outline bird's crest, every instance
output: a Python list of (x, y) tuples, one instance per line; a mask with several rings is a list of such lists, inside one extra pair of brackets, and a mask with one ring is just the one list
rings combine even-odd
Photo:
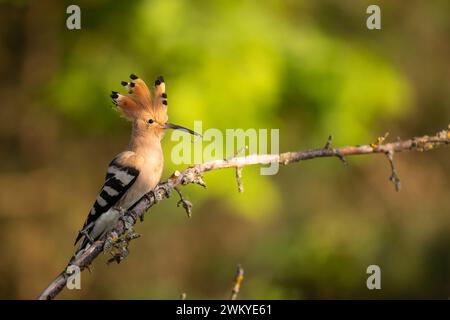
[(167, 116), (167, 95), (165, 91), (165, 82), (162, 76), (158, 77), (155, 81), (155, 86), (152, 94), (144, 81), (134, 74), (130, 74), (131, 81), (127, 82), (122, 80), (121, 84), (127, 89), (128, 94), (121, 94), (115, 91), (112, 91), (111, 97), (114, 103), (126, 119), (133, 120), (147, 117), (150, 115), (157, 118)]

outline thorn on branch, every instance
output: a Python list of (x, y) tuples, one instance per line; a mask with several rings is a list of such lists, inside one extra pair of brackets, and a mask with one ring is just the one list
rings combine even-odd
[(324, 147), (324, 149), (330, 149), (332, 142), (333, 138), (334, 137), (330, 134)]
[(191, 218), (192, 210), (191, 210), (193, 206), (192, 203), (184, 198), (179, 188), (175, 187), (174, 189), (178, 194), (180, 198), (180, 199), (177, 203), (177, 207), (180, 207), (180, 205), (184, 208), (187, 214), (188, 218)]
[(230, 300), (236, 300), (239, 293), (241, 284), (244, 279), (244, 270), (240, 264), (237, 266), (237, 270), (236, 275), (234, 281), (234, 285), (231, 294)]
[(236, 167), (236, 179), (238, 188), (238, 192), (241, 193), (245, 190), (244, 189), (242, 181), (242, 173), (243, 167)]
[(386, 155), (389, 161), (391, 169), (391, 175), (389, 178), (389, 179), (394, 185), (397, 192), (400, 191), (401, 187), (401, 182), (399, 177), (397, 171), (394, 160), (394, 152), (392, 149), (388, 151), (387, 150)]

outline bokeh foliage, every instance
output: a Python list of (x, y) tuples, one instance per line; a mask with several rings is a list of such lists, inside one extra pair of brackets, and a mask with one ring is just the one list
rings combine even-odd
[[(295, 28), (285, 21), (283, 14), (274, 14), (276, 3), (261, 8), (256, 3), (241, 1), (204, 2), (192, 11), (192, 1), (144, 1), (136, 4), (111, 3), (107, 13), (103, 14), (104, 6), (94, 6), (83, 19), (87, 22), (80, 33), (68, 32), (65, 64), (48, 89), (54, 97), (54, 106), (88, 130), (112, 130), (119, 118), (112, 112), (104, 112), (109, 101), (105, 92), (119, 87), (118, 81), (132, 70), (152, 83), (154, 76), (149, 74), (148, 70), (166, 75), (170, 100), (170, 116), (177, 123), (192, 124), (194, 120), (202, 120), (205, 128), (279, 128), (282, 124), (276, 113), (283, 108), (308, 109), (316, 126), (309, 134), (323, 139), (330, 129), (338, 137), (336, 142), (353, 141), (356, 136), (363, 141), (374, 136), (370, 130), (375, 119), (394, 117), (406, 108), (409, 97), (408, 84), (392, 66), (357, 41), (352, 45), (328, 35), (311, 25)], [(230, 200), (236, 211), (261, 213), (273, 211), (279, 200), (276, 190), (267, 179), (256, 174), (251, 175), (248, 191), (245, 198), (235, 196), (235, 189), (219, 182), (225, 177), (219, 174), (211, 178), (211, 183), (223, 187), (214, 189), (213, 193)], [(253, 183), (268, 192), (262, 200), (257, 189), (252, 188)], [(282, 137), (289, 136), (289, 132), (282, 132)], [(120, 20), (120, 31), (114, 32), (117, 28)], [(100, 16), (100, 22), (93, 18)], [(102, 81), (97, 80), (102, 74)]]

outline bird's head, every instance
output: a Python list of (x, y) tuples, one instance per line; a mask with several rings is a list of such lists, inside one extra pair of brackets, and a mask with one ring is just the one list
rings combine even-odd
[(163, 76), (156, 78), (153, 92), (151, 92), (144, 81), (132, 73), (130, 76), (131, 82), (122, 81), (121, 83), (127, 90), (129, 94), (123, 94), (113, 91), (111, 95), (113, 102), (124, 117), (132, 122), (135, 128), (141, 131), (146, 131), (154, 134), (158, 137), (162, 138), (166, 129), (172, 129), (181, 130), (197, 136), (201, 135), (187, 128), (174, 124), (168, 122), (167, 105), (167, 95), (165, 89), (165, 82)]

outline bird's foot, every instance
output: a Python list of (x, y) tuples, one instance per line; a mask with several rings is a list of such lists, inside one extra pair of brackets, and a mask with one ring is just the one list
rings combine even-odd
[(128, 256), (129, 252), (128, 248), (130, 241), (140, 237), (140, 234), (135, 232), (133, 226), (135, 221), (132, 217), (124, 214), (126, 210), (121, 212), (119, 219), (121, 219), (124, 225), (124, 232), (119, 236), (116, 231), (112, 231), (108, 236), (105, 242), (104, 249), (105, 251), (109, 251), (112, 257), (106, 262), (109, 264), (114, 261), (119, 263)]

